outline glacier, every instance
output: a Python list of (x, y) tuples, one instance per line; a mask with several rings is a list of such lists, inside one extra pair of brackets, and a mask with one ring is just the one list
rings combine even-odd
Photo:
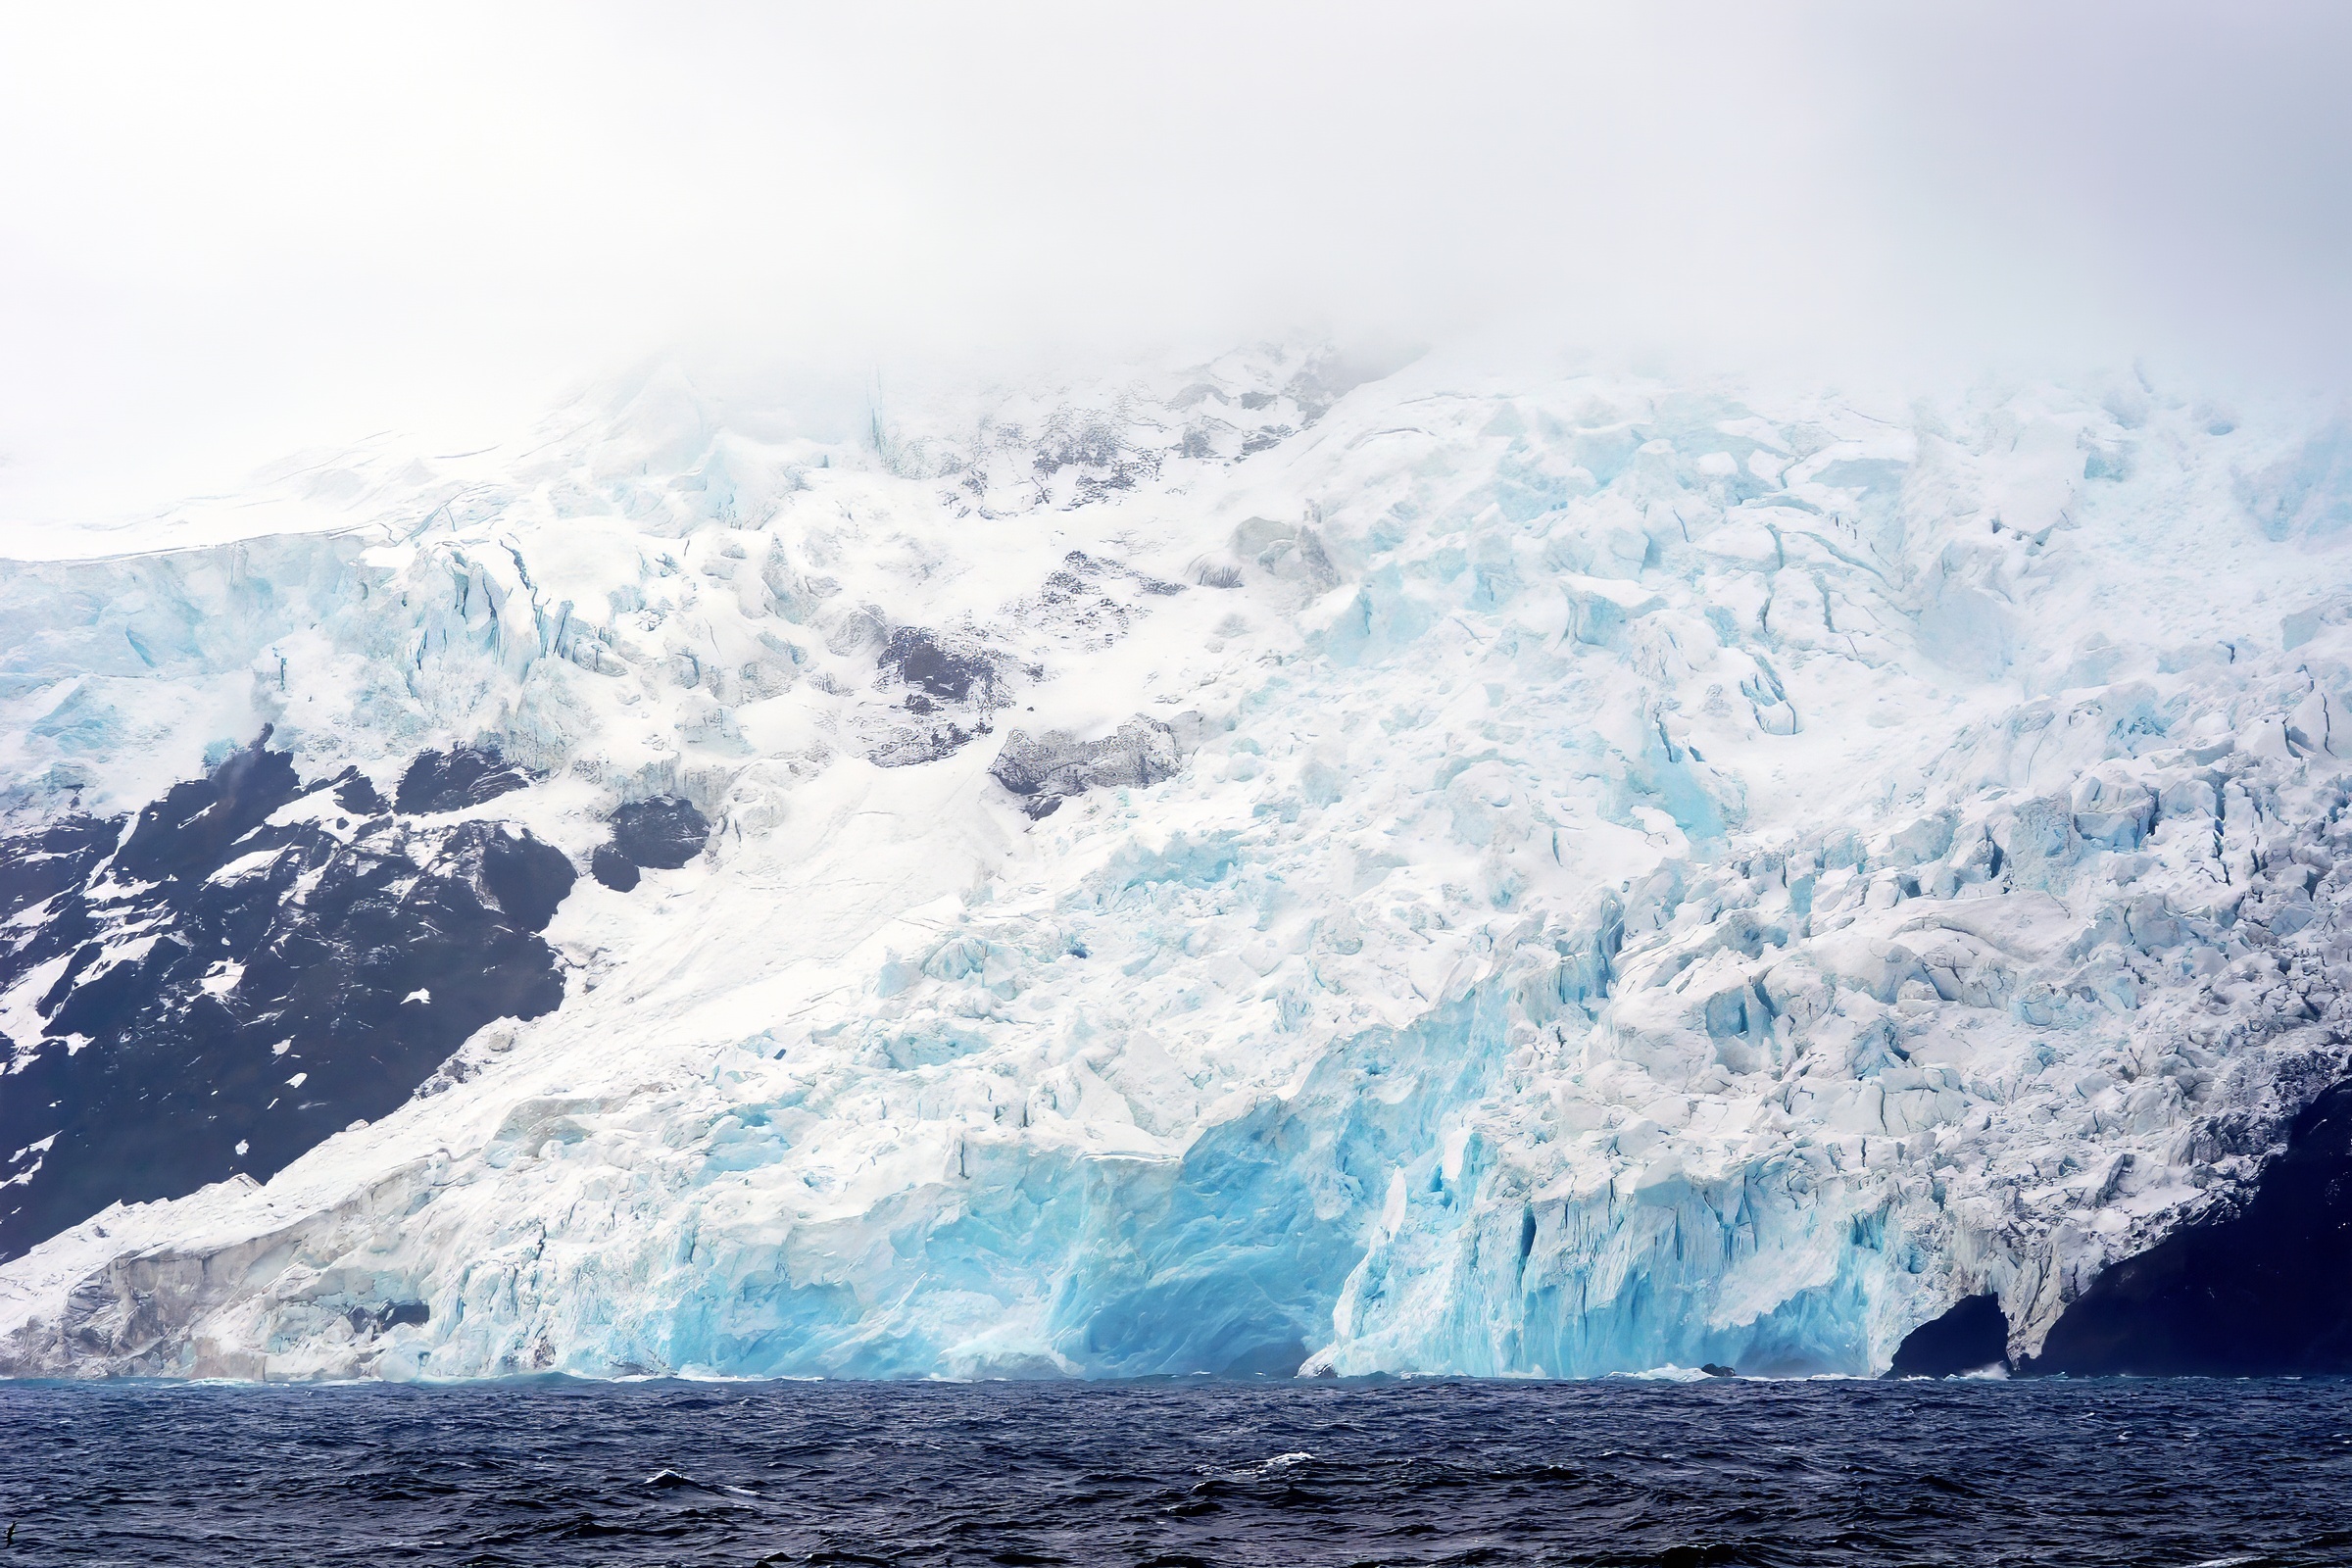
[[(1591, 1375), (1713, 1363), (1763, 1373), (1880, 1373), (1915, 1328), (1991, 1296), (2021, 1359), (2115, 1266), (2247, 1200), (2305, 1109), (2345, 1080), (2352, 872), (2352, 427), (2326, 409), (2225, 409), (2135, 375), (1912, 397), (1552, 371), (1511, 377), (1437, 353), (1400, 368), (1273, 345), (1102, 378), (881, 397), (846, 436), (655, 367), (485, 452), (435, 458), (381, 441), (118, 530), (41, 533), (0, 573), (0, 832), (35, 869), (1, 928), (3, 1186), (36, 1195), (86, 1128), (25, 1089), (115, 1048), (74, 1024), (93, 987), (148, 985), (150, 1054), (205, 1026), (261, 1043), (288, 1005), (258, 969), (346, 866), (398, 902), (422, 887), (533, 967), (486, 1019), (425, 985), (335, 991), (456, 1022), (364, 1083), (331, 1017), (276, 1063), (352, 1084), (301, 1133), (276, 1088), (233, 1152), (193, 1087), (173, 1110), (125, 1100), (111, 1147), (201, 1149), (182, 1186), (72, 1214), (0, 1261), (0, 1374), (315, 1379), (597, 1376)], [(269, 767), (284, 791), (167, 883), (131, 851), (141, 821), (197, 831), (197, 782)], [(254, 956), (201, 963), (213, 907), (249, 909)]]

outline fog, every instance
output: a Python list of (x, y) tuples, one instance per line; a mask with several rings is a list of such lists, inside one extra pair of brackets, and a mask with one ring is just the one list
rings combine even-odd
[(854, 377), (888, 364), (1002, 369), (1200, 351), (1278, 333), (1503, 345), (1569, 363), (1927, 383), (2143, 362), (2239, 390), (2341, 390), (2352, 356), (2352, 96), (2339, 90), (2352, 18), (2342, 5), (1396, 5), (407, 6), (365, 20), (341, 7), (13, 7), (0, 15), (0, 515), (11, 528), (137, 509), (226, 484), (280, 452), (396, 429), (426, 445), (498, 436), (583, 380), (655, 353), (717, 367)]

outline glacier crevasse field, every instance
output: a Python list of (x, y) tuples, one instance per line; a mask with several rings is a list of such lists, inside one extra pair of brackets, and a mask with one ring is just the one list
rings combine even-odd
[[(265, 740), (306, 779), (364, 778), (381, 811), (283, 807), (351, 856), (434, 855), (386, 806), (421, 752), (495, 753), (528, 781), (449, 816), (558, 848), (581, 873), (545, 925), (562, 1004), (482, 1026), (395, 1111), (346, 1127), (275, 1172), (95, 1212), (0, 1265), (0, 1369), (12, 1374), (442, 1378), (512, 1373), (985, 1376), (1327, 1371), (1576, 1376), (1715, 1362), (1767, 1372), (1879, 1372), (1907, 1333), (1971, 1295), (1996, 1294), (2023, 1356), (2105, 1267), (2242, 1195), (2299, 1108), (2352, 1072), (2342, 1029), (2352, 855), (2352, 429), (2294, 410), (2230, 414), (2129, 377), (1909, 402), (1594, 377), (1505, 381), (1427, 361), (1365, 380), (1334, 354), (1271, 348), (1119, 382), (925, 396), (832, 440), (654, 370), (507, 447), (452, 459), (364, 448), (115, 534), (61, 534), (0, 575), (0, 796), (15, 833), (66, 816), (128, 814)], [(50, 1027), (72, 997), (167, 941), (126, 881), (99, 881), (86, 956), (32, 965), (0, 993), (13, 1072), (77, 1044)], [(611, 886), (589, 873), (621, 807), (685, 803), (708, 842)], [(56, 904), (41, 900), (0, 935), (24, 950)], [(206, 994), (234, 1013), (242, 978), (216, 965)], [(45, 1152), (28, 1144), (0, 1176), (29, 1182)], [(259, 851), (210, 876), (277, 875)]]

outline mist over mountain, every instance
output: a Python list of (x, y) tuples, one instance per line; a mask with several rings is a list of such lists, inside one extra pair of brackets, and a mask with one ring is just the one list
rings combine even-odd
[(1196, 362), (1267, 337), (1478, 345), (1514, 371), (1535, 354), (1559, 368), (1953, 390), (1986, 373), (2071, 378), (2133, 366), (2230, 397), (2347, 390), (2352, 296), (2342, 266), (2352, 126), (2331, 74), (2351, 41), (2341, 8), (2304, 4), (1937, 7), (1659, 5), (1212, 5), (1115, 18), (1085, 6), (777, 8), (727, 1), (662, 15), (599, 4), (415, 7), (365, 19), (271, 3), (205, 19), (163, 6), (24, 16), (0, 71), (0, 525), (12, 537), (251, 489), (249, 474), (293, 450), (339, 451), (385, 431), (444, 454), (494, 445), (636, 359), (684, 357), (701, 380), (1054, 379), (1162, 356)]

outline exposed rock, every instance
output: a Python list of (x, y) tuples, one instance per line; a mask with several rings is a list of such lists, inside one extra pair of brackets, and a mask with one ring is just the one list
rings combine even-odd
[(711, 827), (707, 817), (689, 802), (667, 796), (622, 805), (611, 816), (612, 842), (594, 852), (590, 871), (601, 884), (624, 893), (638, 885), (640, 869), (677, 869), (689, 863), (707, 845)]
[(429, 751), (419, 755), (405, 773), (396, 792), (396, 808), (403, 813), (427, 814), (453, 811), (480, 805), (509, 792), (526, 787), (532, 780), (528, 772), (505, 761), (496, 751), (460, 747), (449, 752)]
[(8, 915), (83, 882), (91, 867), (110, 855), (122, 837), (122, 821), (74, 814), (4, 841), (7, 853), (0, 855), (0, 916)]
[(564, 853), (512, 825), (469, 823), (445, 842), (444, 852), (478, 855), (480, 883), (498, 906), (525, 931), (543, 931), (577, 879), (573, 866)]
[(601, 884), (619, 893), (633, 890), (641, 880), (640, 868), (614, 846), (608, 844), (595, 849), (591, 860), (591, 875)]
[(1888, 1377), (1939, 1377), (1952, 1376), (2006, 1365), (2008, 1327), (1996, 1296), (1988, 1293), (1966, 1298), (1940, 1316), (1912, 1331), (1894, 1351)]
[(2177, 1229), (2146, 1251), (2109, 1267), (2064, 1311), (2026, 1371), (2076, 1375), (2220, 1376), (2352, 1374), (2352, 1083), (2325, 1093), (2294, 1121), (2285, 1150), (2266, 1166), (2250, 1199)]
[(868, 760), (881, 766), (915, 765), (949, 757), (977, 736), (991, 732), (986, 716), (1006, 702), (1005, 681), (1008, 661), (975, 637), (931, 631), (917, 626), (893, 630), (877, 662), (882, 686), (904, 691), (897, 710), (872, 710), (861, 716)]
[(0, 992), (56, 968), (30, 1006), (39, 1034), (11, 1040), (14, 1058), (0, 1088), (0, 1256), (10, 1256), (111, 1204), (175, 1197), (231, 1176), (267, 1177), (347, 1124), (387, 1114), (483, 1023), (548, 1012), (563, 999), (564, 980), (540, 932), (573, 884), (563, 853), (512, 825), (474, 820), (447, 828), (402, 826), (393, 819), (269, 822), (281, 808), (332, 786), (300, 781), (289, 758), (255, 744), (143, 810), (117, 854), (122, 822), (75, 817), (0, 845), (0, 901), (13, 912), (51, 899), (43, 914), (0, 939)]
[(884, 673), (933, 701), (960, 704), (977, 703), (986, 706), (994, 696), (1000, 679), (994, 662), (979, 650), (948, 646), (936, 633), (917, 627), (902, 627), (891, 633), (878, 663)]
[(990, 773), (1008, 790), (1023, 799), (1023, 809), (1035, 819), (1050, 815), (1065, 798), (1099, 787), (1146, 787), (1173, 776), (1182, 760), (1176, 738), (1167, 724), (1139, 714), (1102, 739), (1082, 742), (1055, 731), (1033, 738), (1020, 729), (1011, 731)]
[(892, 767), (916, 765), (945, 759), (959, 750), (977, 736), (989, 732), (989, 726), (981, 724), (968, 728), (951, 719), (915, 726), (900, 726), (876, 742), (868, 753), (868, 760), (879, 766)]

